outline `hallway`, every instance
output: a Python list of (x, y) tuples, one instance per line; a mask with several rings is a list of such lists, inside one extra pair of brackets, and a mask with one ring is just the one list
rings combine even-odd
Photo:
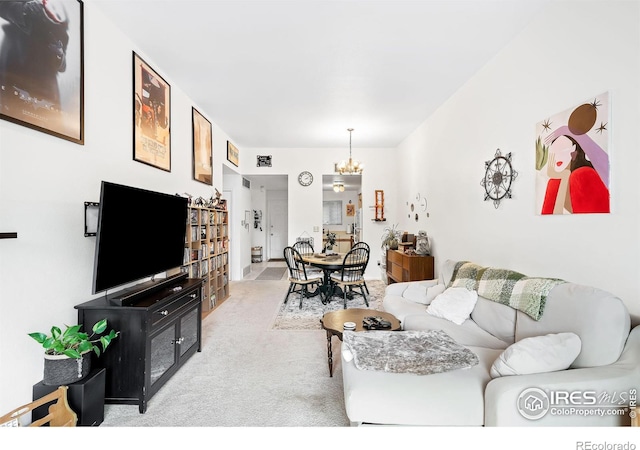
[[(243, 281), (250, 280), (255, 280), (265, 268), (274, 267), (286, 267), (286, 263), (283, 259), (282, 261), (270, 261), (255, 263), (251, 263), (251, 267), (249, 273), (243, 277)], [(283, 274), (282, 280), (287, 280), (289, 275), (288, 271)]]

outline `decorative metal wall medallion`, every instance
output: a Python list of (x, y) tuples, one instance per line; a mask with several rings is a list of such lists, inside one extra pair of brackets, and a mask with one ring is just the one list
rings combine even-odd
[(498, 208), (501, 200), (505, 198), (512, 198), (511, 186), (518, 174), (513, 168), (511, 161), (512, 154), (510, 153), (503, 157), (499, 149), (497, 149), (493, 159), (485, 162), (485, 175), (480, 184), (485, 188), (485, 194), (484, 201), (492, 200), (496, 209)]
[(257, 155), (257, 167), (272, 167), (272, 155)]

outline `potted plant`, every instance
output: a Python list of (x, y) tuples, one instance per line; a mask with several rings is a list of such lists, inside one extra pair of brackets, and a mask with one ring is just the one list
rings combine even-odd
[(52, 326), (49, 335), (38, 332), (29, 333), (30, 337), (37, 341), (45, 349), (44, 374), (43, 384), (48, 385), (62, 385), (78, 381), (85, 377), (90, 372), (91, 350), (98, 356), (107, 349), (112, 340), (118, 336), (119, 332), (112, 330), (105, 334), (107, 327), (107, 319), (102, 319), (93, 325), (91, 334), (81, 331), (82, 325), (67, 326), (63, 332), (58, 326)]
[(330, 232), (328, 229), (326, 235), (326, 239), (327, 243), (323, 249), (322, 253), (331, 253), (331, 249), (332, 250), (334, 245), (336, 245), (336, 240), (337, 238), (336, 233)]
[(381, 239), (382, 241), (381, 248), (385, 250), (390, 249), (397, 249), (401, 236), (401, 232), (397, 228), (397, 224), (395, 224), (390, 227), (385, 227), (382, 234)]

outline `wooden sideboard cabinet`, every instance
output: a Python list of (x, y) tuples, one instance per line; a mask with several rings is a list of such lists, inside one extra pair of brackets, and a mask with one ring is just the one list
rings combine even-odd
[(434, 279), (434, 260), (433, 256), (427, 255), (409, 255), (397, 250), (387, 250), (387, 263), (386, 270), (389, 283)]

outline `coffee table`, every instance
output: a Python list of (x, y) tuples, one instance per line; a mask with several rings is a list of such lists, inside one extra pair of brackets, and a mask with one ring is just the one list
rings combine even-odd
[(363, 324), (363, 318), (370, 316), (377, 316), (381, 317), (385, 320), (391, 322), (391, 328), (387, 331), (397, 331), (401, 329), (400, 321), (396, 317), (389, 313), (370, 309), (362, 309), (354, 308), (352, 309), (343, 309), (325, 313), (321, 319), (322, 328), (326, 330), (327, 336), (328, 361), (330, 377), (333, 377), (333, 358), (331, 340), (335, 334), (342, 342), (343, 336), (343, 326), (345, 322), (353, 322), (357, 325), (355, 331), (364, 331)]

